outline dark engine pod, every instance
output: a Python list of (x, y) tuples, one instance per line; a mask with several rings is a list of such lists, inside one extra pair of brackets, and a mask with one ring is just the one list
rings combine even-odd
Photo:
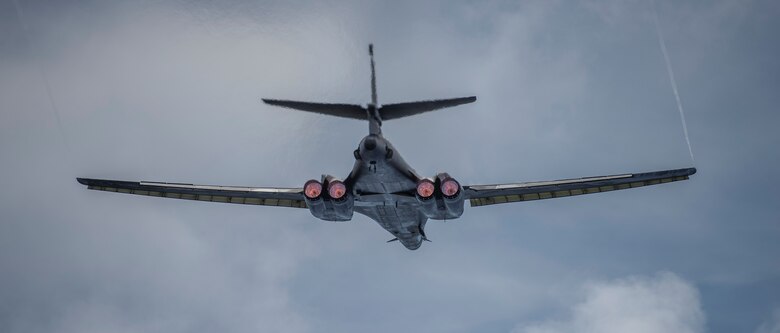
[(446, 173), (441, 173), (436, 176), (439, 184), (439, 189), (442, 194), (442, 199), (447, 214), (447, 218), (458, 218), (463, 214), (464, 208), (464, 203), (463, 190), (460, 184)]
[(462, 215), (464, 208), (463, 190), (460, 184), (446, 173), (439, 173), (434, 180), (425, 178), (418, 181), (416, 192), (416, 198), (424, 215), (431, 219), (452, 219), (460, 217)]
[(348, 190), (345, 184), (341, 181), (331, 176), (323, 176), (324, 184), (315, 180), (310, 180), (305, 183), (304, 188), (304, 195), (306, 203), (312, 215), (320, 219), (328, 221), (350, 221), (354, 212), (354, 197)]

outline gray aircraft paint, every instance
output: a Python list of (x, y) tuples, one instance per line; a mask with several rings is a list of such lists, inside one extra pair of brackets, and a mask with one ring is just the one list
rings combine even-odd
[[(475, 96), (469, 97), (378, 105), (373, 44), (368, 46), (371, 68), (371, 102), (366, 107), (340, 103), (321, 103), (268, 99), (262, 99), (268, 104), (296, 110), (356, 119), (368, 120), (370, 134), (363, 139), (353, 154), (355, 161), (353, 169), (343, 181), (332, 175), (323, 174), (320, 181), (310, 180), (301, 188), (263, 188), (141, 182), (78, 178), (78, 182), (95, 190), (182, 199), (243, 204), (308, 208), (313, 216), (326, 221), (339, 222), (351, 221), (354, 211), (371, 218), (395, 237), (387, 242), (398, 241), (409, 250), (417, 250), (424, 241), (429, 241), (425, 232), (427, 219), (447, 220), (457, 219), (463, 214), (464, 202), (468, 199), (473, 207), (506, 203), (537, 200), (613, 191), (685, 180), (696, 172), (695, 168), (679, 169), (645, 173), (508, 184), (463, 186), (446, 173), (439, 173), (434, 177), (421, 177), (401, 156), (393, 145), (382, 136), (382, 120), (396, 119), (477, 101)], [(331, 184), (344, 183), (346, 190), (342, 197), (333, 197), (328, 194)], [(426, 197), (417, 189), (425, 181), (435, 189)], [(317, 183), (318, 195), (305, 194), (307, 185)], [(444, 186), (448, 182), (456, 192), (445, 193)]]

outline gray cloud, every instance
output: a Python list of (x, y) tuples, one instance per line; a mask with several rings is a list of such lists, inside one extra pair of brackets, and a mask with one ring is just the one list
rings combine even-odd
[[(271, 109), (259, 103), (261, 97), (364, 103), (369, 97), (366, 43), (376, 43), (380, 103), (477, 94), (477, 104), (385, 123), (385, 133), (422, 174), (448, 171), (467, 184), (565, 178), (686, 166), (690, 163), (646, 2), (595, 1), (582, 5), (551, 1), (497, 2), (343, 2), (338, 4), (231, 1), (217, 5), (207, 2), (29, 2), (22, 2), (30, 29), (26, 43), (9, 1), (0, 5), (0, 230), (0, 330), (9, 332), (46, 331), (399, 331), (509, 331), (518, 323), (546, 323), (578, 304), (583, 280), (609, 281), (600, 290), (656, 288), (665, 277), (619, 280), (665, 270), (676, 272), (698, 287), (711, 332), (750, 331), (778, 301), (777, 235), (776, 171), (780, 164), (771, 147), (778, 146), (777, 81), (776, 4), (761, 1), (684, 4), (659, 1), (659, 12), (678, 79), (700, 172), (689, 182), (601, 195), (468, 210), (461, 220), (428, 224), (432, 243), (413, 253), (383, 242), (390, 236), (365, 217), (346, 224), (322, 223), (305, 211), (159, 200), (86, 191), (72, 180), (75, 176), (235, 185), (297, 186), (324, 173), (343, 175), (351, 166), (351, 151), (366, 130), (365, 123)], [(46, 98), (39, 69), (48, 77), (70, 149), (64, 147)]]

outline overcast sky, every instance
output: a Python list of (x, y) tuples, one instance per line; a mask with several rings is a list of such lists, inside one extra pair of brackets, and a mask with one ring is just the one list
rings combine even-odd
[[(780, 7), (775, 0), (657, 1), (658, 16), (688, 122), (695, 163), (690, 158), (653, 21), (653, 8), (650, 0), (502, 1), (224, 1), (26, 1), (2, 0), (0, 10), (0, 332), (416, 332), (780, 332), (780, 154), (780, 78)], [(413, 252), (405, 249), (372, 220), (358, 215), (348, 224), (318, 221), (306, 210), (170, 200), (88, 191), (74, 181), (78, 177), (236, 185), (297, 187), (323, 173), (346, 176), (353, 164), (352, 151), (369, 127), (364, 122), (275, 109), (260, 103), (262, 97), (365, 104), (370, 98), (367, 43), (375, 43), (380, 103), (477, 95), (477, 103), (384, 123), (384, 132), (413, 167), (426, 176), (445, 170), (465, 184), (548, 180), (696, 166), (699, 171), (690, 181), (587, 196), (466, 209), (461, 220), (428, 222), (427, 235), (434, 241)]]

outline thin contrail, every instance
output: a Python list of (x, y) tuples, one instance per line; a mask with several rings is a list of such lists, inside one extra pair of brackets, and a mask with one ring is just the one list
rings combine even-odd
[(667, 51), (666, 44), (661, 31), (657, 12), (654, 0), (651, 0), (652, 5), (654, 22), (661, 50), (665, 61), (666, 67), (680, 116), (686, 141), (691, 159), (692, 162), (695, 163), (691, 145), (689, 138), (686, 121), (675, 78), (669, 58)]
[[(38, 59), (37, 64), (38, 69), (45, 87), (46, 93), (56, 120), (59, 132), (67, 152), (70, 153), (70, 147), (63, 128), (59, 110), (54, 99), (49, 81), (47, 76), (40, 61)], [(28, 27), (24, 18), (21, 7), (18, 0), (13, 0), (18, 18), (23, 30), (24, 37), (27, 43), (28, 49), (32, 54), (33, 52), (32, 47), (31, 40), (28, 35), (29, 33)], [(36, 58), (34, 54), (32, 58)]]

